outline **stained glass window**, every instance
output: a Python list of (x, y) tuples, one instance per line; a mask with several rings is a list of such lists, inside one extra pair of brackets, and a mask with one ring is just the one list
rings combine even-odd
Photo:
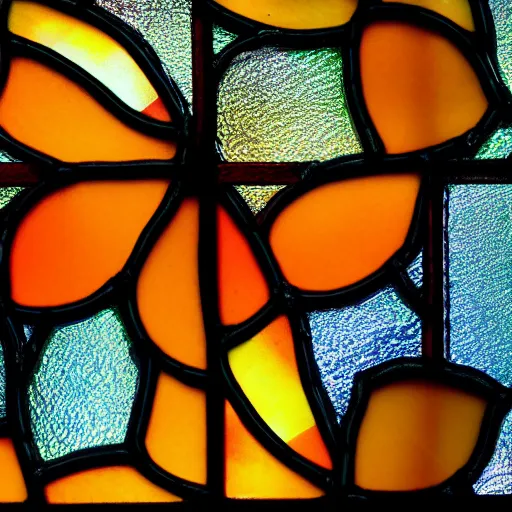
[(1, 6), (0, 157), (0, 503), (60, 504), (125, 503), (246, 504), (249, 499), (264, 507), (278, 500), (337, 506), (344, 501), (461, 496), (512, 495), (512, 252), (512, 42), (512, 4), (507, 0), (260, 0), (5, 0)]

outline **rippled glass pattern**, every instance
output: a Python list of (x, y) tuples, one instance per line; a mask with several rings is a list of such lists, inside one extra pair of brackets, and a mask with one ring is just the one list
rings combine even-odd
[(23, 190), (23, 187), (0, 187), (0, 209), (5, 207), (17, 194)]
[(503, 78), (508, 87), (512, 90), (512, 3), (508, 0), (489, 0), (489, 5), (491, 9), (495, 24), (497, 43), (497, 54)]
[(506, 385), (512, 385), (512, 205), (512, 185), (451, 185), (448, 190), (448, 231), (449, 253), (447, 265), (450, 330), (449, 334), (451, 358), (456, 363), (472, 366), (485, 372)]
[(512, 494), (512, 413), (510, 413), (505, 420), (501, 432), (494, 454), (488, 466), (483, 472), (481, 476), (474, 486), (476, 494), (487, 495)]
[(496, 130), (482, 146), (475, 157), (475, 159), (492, 159), (505, 158), (512, 154), (512, 128), (502, 128), (497, 130)]
[(1, 342), (0, 344), (0, 418), (4, 418), (6, 414), (6, 376), (5, 361), (3, 349)]
[(54, 330), (43, 351), (28, 390), (28, 402), (33, 436), (42, 458), (48, 461), (82, 449), (124, 442), (138, 380), (138, 370), (130, 354), (131, 343), (120, 320), (114, 310), (107, 310), (86, 321)]
[(421, 323), (417, 315), (406, 306), (392, 288), (386, 288), (359, 304), (342, 309), (328, 310), (308, 314), (312, 336), (315, 356), (324, 385), (340, 419), (346, 411), (351, 392), (354, 374), (391, 359), (406, 356), (421, 356)]
[(265, 208), (265, 207), (275, 194), (286, 187), (284, 186), (277, 185), (259, 186), (240, 185), (234, 187), (247, 203), (251, 210), (255, 215)]
[(408, 268), (407, 272), (409, 276), (413, 282), (418, 288), (422, 286), (423, 282), (423, 252), (421, 251)]
[(217, 25), (213, 25), (213, 48), (214, 54), (220, 53), (225, 47), (236, 39), (237, 35), (230, 32)]
[(191, 30), (191, 8), (192, 0), (97, 0), (97, 4), (114, 14), (140, 32), (156, 52), (168, 74), (174, 79), (190, 105), (192, 100), (192, 53)]
[(225, 160), (234, 162), (327, 160), (342, 155), (360, 153), (362, 149), (352, 126), (343, 87), (342, 59), (340, 50), (334, 48), (300, 51), (288, 51), (270, 47), (264, 47), (254, 51), (243, 52), (234, 59), (222, 79), (218, 90), (218, 135), (221, 153)]

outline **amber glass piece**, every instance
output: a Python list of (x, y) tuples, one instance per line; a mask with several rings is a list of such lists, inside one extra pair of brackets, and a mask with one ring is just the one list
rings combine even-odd
[(146, 436), (146, 446), (149, 454), (153, 461), (168, 472), (179, 477), (201, 484), (206, 483), (206, 399), (203, 391), (189, 387), (168, 375), (162, 373), (159, 377), (151, 415)]
[(11, 60), (7, 82), (0, 99), (0, 124), (14, 139), (47, 155), (66, 162), (101, 161), (130, 161), (152, 159), (166, 160), (173, 158), (176, 152), (176, 143), (154, 138), (130, 128), (115, 117), (86, 92), (83, 88), (61, 74), (31, 59), (16, 57)]
[(260, 0), (256, 1), (238, 0), (214, 0), (219, 4), (240, 15), (258, 22), (281, 28), (303, 30), (327, 28), (343, 25), (350, 20), (358, 4), (358, 0)]
[(267, 451), (246, 429), (229, 403), (226, 402), (225, 411), (225, 465), (226, 479), (225, 483), (226, 495), (232, 498), (255, 498), (278, 499), (311, 498), (319, 497), (324, 494), (322, 490), (316, 487), (287, 467)]
[(420, 184), (419, 176), (411, 174), (364, 177), (326, 184), (305, 193), (285, 208), (272, 225), (270, 233), (270, 244), (286, 278), (290, 283), (305, 290), (320, 291), (332, 290), (353, 284), (365, 278), (377, 270), (403, 245), (410, 227)]
[(229, 352), (229, 363), (235, 377), (250, 402), (262, 418), (273, 431), (300, 454), (318, 464), (330, 468), (332, 464), (326, 448), (320, 436), (315, 420), (303, 389), (297, 365), (292, 334), (287, 317), (280, 317), (272, 323), (252, 339), (238, 346)]
[(417, 150), (442, 143), (454, 137), (461, 135), (475, 126), (485, 113), (488, 103), (475, 72), (461, 52), (449, 41), (436, 33), (400, 22), (377, 22), (364, 29), (360, 51), (361, 74), (364, 98), (371, 117), (388, 153), (399, 153)]
[(427, 488), (441, 483), (450, 477), (467, 462), (475, 447), (486, 405), (482, 398), (439, 384), (422, 381), (405, 381), (386, 386), (373, 392), (361, 425), (357, 442), (355, 464), (355, 483), (365, 489), (388, 491), (407, 491)]
[(24, 217), (15, 234), (10, 256), (11, 291), (13, 300), (22, 305), (36, 307), (63, 305), (86, 298), (120, 271), (130, 255), (141, 232), (161, 202), (169, 183), (162, 180), (141, 181), (129, 180), (123, 181), (101, 181), (81, 183), (65, 187), (50, 194), (36, 204)]
[(123, 503), (175, 502), (181, 499), (152, 483), (133, 468), (125, 466), (115, 466), (88, 470), (68, 476), (52, 482), (46, 486), (45, 492), (48, 502), (52, 504)]
[(223, 208), (218, 207), (218, 231), (219, 297), (221, 321), (225, 324), (236, 324), (245, 321), (262, 308), (269, 299), (269, 292), (267, 284), (253, 252), (247, 240), (240, 231), (235, 223)]
[(384, 0), (384, 2), (390, 2), (401, 3), (418, 6), (431, 10), (446, 17), (462, 27), (470, 31), (474, 31), (475, 29), (471, 8), (469, 0)]
[(163, 108), (149, 107), (159, 100), (156, 91), (138, 65), (125, 49), (115, 40), (94, 26), (42, 4), (30, 1), (14, 0), (11, 5), (8, 18), (8, 27), (11, 32), (49, 48), (70, 60), (92, 75), (106, 86), (130, 107), (151, 117), (165, 121), (170, 121), (169, 113)]
[(11, 503), (22, 502), (26, 500), (28, 496), (23, 476), (19, 464), (13, 443), (10, 439), (2, 438), (0, 441), (0, 503)]
[(199, 210), (199, 205), (196, 199), (189, 198), (184, 201), (152, 250), (143, 267), (137, 285), (137, 301), (141, 320), (151, 339), (167, 355), (187, 365), (202, 369), (206, 368), (206, 343), (203, 323), (198, 270)]

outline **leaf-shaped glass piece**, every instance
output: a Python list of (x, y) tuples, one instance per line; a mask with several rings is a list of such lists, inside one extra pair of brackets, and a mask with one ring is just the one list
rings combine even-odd
[(301, 194), (278, 214), (270, 229), (270, 244), (287, 281), (303, 290), (317, 291), (333, 290), (353, 284), (367, 277), (378, 269), (402, 247), (410, 229), (420, 184), (420, 176), (413, 174), (370, 176), (345, 180), (320, 185)]
[(487, 401), (481, 397), (437, 383), (421, 380), (405, 380), (373, 390), (358, 434), (355, 459), (355, 483), (363, 489), (386, 491), (410, 491), (428, 488), (442, 483), (468, 462), (477, 441)]
[(55, 159), (68, 162), (100, 161), (163, 160), (172, 159), (176, 153), (176, 142), (159, 139), (145, 134), (125, 124), (99, 103), (82, 87), (62, 74), (30, 58), (22, 57), (13, 57), (10, 62), (10, 66), (5, 87), (0, 98), (0, 125), (10, 136), (23, 144)]
[(0, 439), (0, 503), (17, 503), (25, 501), (28, 495), (25, 483), (18, 460), (12, 440), (5, 438)]
[(163, 121), (170, 121), (170, 115), (152, 84), (127, 50), (114, 39), (96, 27), (79, 19), (37, 2), (21, 0), (13, 0), (8, 16), (8, 28), (12, 33), (49, 48), (75, 63), (101, 82), (130, 107), (151, 117)]
[(45, 495), (50, 504), (78, 504), (101, 503), (163, 503), (181, 501), (181, 499), (146, 479), (134, 468), (127, 466), (114, 466), (87, 470), (67, 476), (52, 482), (45, 487)]
[(303, 456), (324, 467), (331, 468), (332, 464), (301, 383), (290, 325), (286, 317), (279, 317), (252, 339), (231, 350), (228, 355), (230, 367), (237, 381), (247, 398), (266, 424), (288, 445)]
[(363, 31), (359, 55), (363, 95), (368, 111), (388, 153), (401, 153), (418, 150), (443, 143), (474, 128), (486, 112), (488, 101), (483, 91), (477, 75), (468, 61), (454, 44), (437, 33), (398, 21), (379, 21), (368, 26)]
[(206, 341), (203, 323), (201, 299), (199, 285), (198, 261), (199, 223), (199, 204), (196, 198), (187, 198), (183, 202), (151, 251), (141, 271), (137, 285), (137, 303), (142, 323), (152, 341), (167, 355), (186, 365), (202, 369), (206, 368)]
[(198, 483), (206, 484), (206, 465), (207, 461), (206, 436), (206, 399), (204, 391), (192, 388), (183, 384), (169, 375), (162, 373), (159, 377), (145, 441), (148, 452), (153, 461), (166, 471), (181, 478)]
[(233, 498), (250, 498), (285, 499), (314, 498), (324, 495), (323, 491), (310, 483), (302, 477), (295, 473), (272, 455), (250, 434), (242, 423), (230, 404), (226, 401), (225, 410), (225, 488), (227, 496)]
[(384, 0), (384, 2), (392, 2), (401, 3), (418, 6), (431, 10), (449, 19), (463, 28), (469, 31), (474, 31), (475, 27), (471, 7), (469, 0)]
[(21, 305), (31, 307), (62, 306), (85, 298), (98, 290), (124, 266), (141, 232), (159, 205), (170, 183), (164, 180), (122, 181), (95, 181), (70, 185), (50, 193), (31, 207), (18, 226), (14, 235), (10, 256), (11, 295), (14, 301)]

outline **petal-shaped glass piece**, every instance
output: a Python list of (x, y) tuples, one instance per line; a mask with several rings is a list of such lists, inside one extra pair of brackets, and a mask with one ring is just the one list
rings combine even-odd
[(184, 364), (202, 369), (206, 368), (206, 341), (203, 323), (198, 270), (199, 210), (198, 199), (188, 198), (183, 201), (171, 222), (164, 231), (149, 255), (141, 271), (137, 286), (137, 303), (141, 320), (150, 338), (164, 353)]
[(401, 22), (383, 21), (374, 23), (365, 28), (362, 37), (359, 56), (364, 99), (370, 115), (388, 153), (400, 153), (418, 150), (442, 143), (473, 129), (483, 116), (489, 105), (476, 73), (461, 52), (454, 44), (437, 33)]
[(384, 0), (384, 2), (391, 2), (401, 3), (418, 6), (431, 10), (449, 19), (459, 25), (463, 28), (470, 31), (474, 31), (475, 27), (471, 7), (469, 0)]
[(221, 319), (224, 324), (238, 324), (248, 319), (264, 306), (269, 299), (269, 292), (267, 283), (249, 243), (228, 213), (219, 206), (217, 215), (218, 223), (218, 259), (219, 273), (218, 277), (219, 295), (219, 306)]
[(413, 174), (370, 176), (333, 182), (319, 186), (302, 194), (283, 210), (274, 221), (270, 231), (270, 245), (287, 280), (293, 285), (305, 290), (316, 291), (333, 290), (353, 284), (367, 277), (378, 269), (402, 247), (409, 231), (414, 212), (420, 184), (420, 176)]
[(252, 498), (283, 499), (314, 498), (324, 495), (322, 491), (294, 472), (273, 456), (248, 432), (229, 403), (226, 402), (225, 411), (225, 483), (226, 495), (231, 498)]
[(206, 399), (204, 391), (192, 388), (183, 384), (169, 375), (162, 373), (158, 380), (153, 406), (145, 441), (148, 452), (153, 461), (166, 471), (181, 478), (202, 484), (206, 483), (206, 464), (207, 460), (206, 443)]
[(24, 480), (13, 443), (10, 439), (4, 438), (0, 440), (0, 503), (16, 503), (25, 501), (28, 496)]
[(232, 372), (247, 398), (266, 424), (285, 442), (292, 448), (305, 457), (322, 466), (330, 468), (332, 463), (315, 421), (313, 414), (303, 389), (296, 360), (293, 337), (287, 317), (279, 317), (252, 339), (229, 351), (229, 361)]
[(50, 193), (31, 208), (18, 226), (13, 240), (10, 257), (11, 292), (13, 300), (24, 306), (37, 307), (65, 305), (85, 298), (96, 291), (121, 270), (131, 253), (140, 234), (160, 203), (169, 184), (166, 180), (128, 181), (99, 181), (74, 184)]
[(487, 402), (482, 398), (461, 390), (452, 388), (442, 384), (421, 380), (411, 380), (394, 383), (374, 390), (370, 398), (358, 435), (355, 458), (355, 484), (365, 489), (383, 491), (409, 491), (423, 489), (441, 484), (467, 463), (475, 447)]
[(145, 134), (127, 126), (101, 105), (82, 87), (60, 73), (34, 60), (23, 57), (12, 57), (6, 84), (0, 98), (0, 125), (10, 136), (25, 145), (53, 158), (68, 162), (101, 161), (170, 160), (176, 155), (176, 144), (171, 141), (161, 140)]
[(45, 487), (45, 495), (50, 504), (78, 504), (101, 503), (160, 503), (182, 501), (180, 498), (159, 487), (145, 478), (132, 467), (124, 466), (114, 466), (87, 470), (67, 476), (52, 482)]
[(8, 17), (8, 28), (13, 33), (49, 48), (70, 60), (92, 75), (101, 82), (130, 107), (153, 118), (164, 121), (170, 121), (170, 116), (153, 86), (139, 66), (122, 45), (99, 29), (79, 19), (37, 2), (21, 0), (13, 0)]

